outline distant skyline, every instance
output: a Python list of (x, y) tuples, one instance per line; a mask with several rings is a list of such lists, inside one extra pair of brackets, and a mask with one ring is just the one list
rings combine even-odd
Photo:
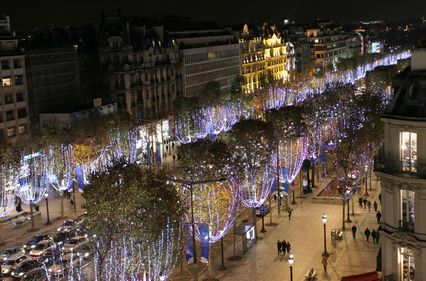
[(165, 15), (174, 14), (201, 20), (214, 20), (224, 24), (237, 24), (265, 20), (272, 21), (277, 23), (286, 18), (300, 22), (310, 21), (316, 18), (330, 18), (340, 22), (349, 22), (361, 20), (380, 19), (401, 19), (424, 16), (426, 12), (426, 0), (397, 1), (393, 0), (358, 0), (353, 2), (338, 0), (296, 0), (292, 1), (274, 0), (265, 1), (219, 0), (212, 1), (190, 0), (161, 0), (157, 1), (137, 0), (122, 0), (118, 1), (104, 0), (45, 0), (35, 1), (25, 0), (20, 2), (8, 2), (6, 6), (1, 7), (0, 12), (11, 16), (12, 28), (16, 29), (48, 25), (53, 24), (57, 26), (95, 23), (99, 21), (101, 13), (116, 14), (119, 8), (123, 15), (129, 16), (137, 14), (143, 17), (161, 18)]

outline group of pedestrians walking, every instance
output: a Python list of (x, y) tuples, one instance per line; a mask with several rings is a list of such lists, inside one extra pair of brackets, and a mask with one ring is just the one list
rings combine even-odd
[[(370, 213), (371, 209), (371, 206), (373, 206), (375, 213), (376, 211), (376, 216), (377, 224), (380, 224), (382, 215), (380, 211), (379, 209), (378, 211), (378, 204), (375, 200), (373, 204), (371, 202), (365, 198), (360, 197), (359, 200), (359, 205), (360, 207), (365, 209), (366, 211), (367, 207)], [(366, 236), (366, 241), (369, 242), (370, 236), (372, 237), (373, 241), (373, 243), (379, 243), (380, 235), (379, 231), (380, 229), (380, 225), (377, 230), (373, 229), (372, 231), (367, 227), (364, 232), (365, 238)], [(353, 238), (356, 239), (357, 227), (355, 224), (351, 227)]]
[(283, 240), (282, 241), (278, 240), (277, 243), (277, 249), (278, 255), (284, 255), (284, 256), (288, 253), (290, 253), (291, 249), (291, 245), (289, 241)]

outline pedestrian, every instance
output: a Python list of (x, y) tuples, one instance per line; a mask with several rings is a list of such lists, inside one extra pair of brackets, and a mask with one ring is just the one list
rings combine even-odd
[(322, 263), (324, 270), (324, 272), (327, 273), (327, 267), (328, 263), (326, 255), (325, 257), (324, 255), (322, 259)]
[(279, 239), (277, 242), (277, 251), (278, 253), (276, 254), (280, 255), (281, 253), (281, 242)]
[(366, 237), (367, 242), (369, 242), (369, 238), (371, 233), (369, 229), (367, 228), (366, 228), (364, 233)]
[(373, 206), (376, 213), (377, 213), (378, 205), (376, 201), (374, 201)]
[(372, 205), (371, 201), (368, 201), (367, 204), (369, 213), (371, 210), (371, 205)]
[(380, 224), (381, 219), (382, 215), (380, 211), (379, 210), (376, 214), (377, 223)]
[(354, 224), (352, 227), (352, 231), (353, 239), (357, 238), (356, 237), (357, 228)]
[(289, 207), (288, 212), (288, 218), (290, 221), (291, 217), (292, 211)]
[(371, 233), (371, 234), (373, 241), (374, 245), (376, 242), (376, 230), (373, 229)]
[(176, 159), (176, 155), (174, 153), (173, 155), (172, 159), (173, 157), (173, 161), (174, 163)]
[(366, 209), (367, 205), (367, 200), (365, 197), (363, 200), (364, 209)]
[(174, 142), (172, 142), (172, 148), (173, 150), (175, 145)]
[(288, 242), (286, 243), (286, 247), (287, 253), (291, 254), (290, 253), (291, 249), (291, 245), (290, 242)]
[(379, 243), (380, 235), (379, 231), (380, 230), (376, 231), (376, 242)]
[(358, 201), (359, 203), (359, 205), (362, 209), (363, 205), (363, 200), (361, 196)]
[(379, 199), (380, 205), (382, 201), (381, 200), (381, 194), (379, 194)]
[(287, 244), (285, 240), (284, 240), (282, 240), (281, 245), (281, 251), (285, 257), (286, 254), (287, 246)]

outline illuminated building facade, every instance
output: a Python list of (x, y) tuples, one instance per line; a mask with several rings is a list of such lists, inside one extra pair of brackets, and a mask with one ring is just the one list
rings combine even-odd
[(27, 85), (25, 66), (25, 56), (18, 44), (18, 40), (10, 30), (10, 26), (9, 17), (1, 15), (0, 18), (0, 103), (0, 137), (10, 141), (14, 141), (26, 134), (29, 129), (29, 115)]
[(426, 139), (426, 112), (425, 108), (426, 94), (426, 49), (418, 49), (413, 52), (410, 72), (402, 73), (404, 77), (399, 77), (403, 82), (397, 87), (393, 100), (382, 117), (384, 124), (384, 146), (380, 155), (375, 160), (375, 172), (381, 179), (382, 188), (381, 193), (381, 199), (383, 216), (381, 223), (381, 234), (382, 272), (386, 280), (410, 281), (415, 280), (426, 280), (426, 214), (426, 171), (425, 167), (426, 155), (425, 143)]
[(286, 44), (280, 34), (275, 27), (269, 27), (266, 23), (262, 28), (260, 36), (255, 36), (249, 32), (247, 25), (245, 25), (239, 39), (241, 51), (241, 71), (243, 79), (242, 91), (245, 93), (251, 93), (265, 86), (265, 80), (274, 79), (272, 80), (278, 83), (283, 83), (288, 80), (287, 51)]

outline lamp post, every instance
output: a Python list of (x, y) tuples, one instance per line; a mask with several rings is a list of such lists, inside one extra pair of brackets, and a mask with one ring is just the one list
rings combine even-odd
[(368, 185), (368, 165), (365, 165), (365, 191), (364, 196), (367, 196), (365, 197), (369, 196), (368, 189), (367, 191)]
[(48, 199), (49, 195), (48, 193), (45, 194), (46, 208), (46, 212), (47, 218), (46, 225), (50, 225), (51, 224), (50, 220), (49, 211)]
[(290, 253), (288, 259), (289, 266), (290, 270), (290, 281), (293, 281), (293, 271), (294, 257), (292, 253)]
[(324, 251), (322, 255), (322, 256), (327, 257), (329, 256), (329, 253), (327, 252), (326, 239), (326, 227), (327, 219), (327, 215), (324, 213), (322, 216), (323, 227), (324, 239)]

